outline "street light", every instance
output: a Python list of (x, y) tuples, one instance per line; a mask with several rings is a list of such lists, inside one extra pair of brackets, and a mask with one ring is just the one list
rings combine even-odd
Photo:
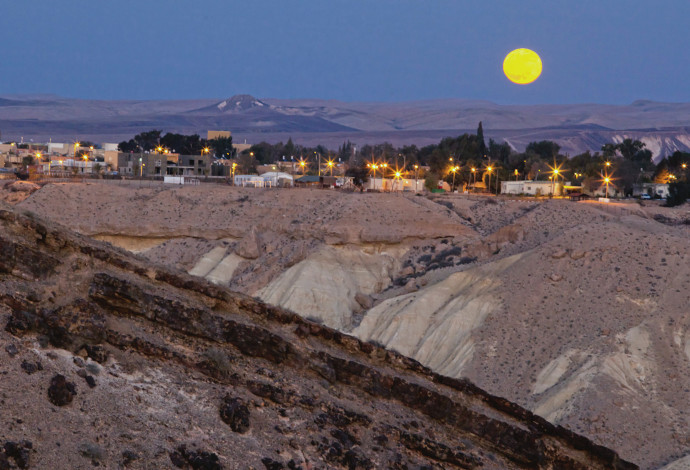
[(604, 179), (606, 185), (605, 196), (608, 200), (608, 188), (610, 181), (610, 177), (606, 176)]
[(368, 163), (367, 166), (372, 169), (373, 173), (373, 181), (374, 185), (373, 189), (376, 190), (376, 170), (378, 167), (378, 165), (374, 162), (370, 162), (372, 163)]
[(493, 169), (493, 168), (490, 164), (487, 168), (487, 172), (489, 173), (489, 184), (488, 189), (490, 194), (490, 189), (491, 177), (492, 177), (491, 173)]
[(235, 184), (234, 179), (236, 167), (237, 167), (237, 163), (235, 162), (233, 162), (232, 165), (232, 173), (233, 187)]
[(330, 175), (332, 178), (333, 174), (333, 168), (334, 164), (335, 164), (333, 160), (328, 160), (327, 163), (328, 168), (329, 167), (330, 171)]
[(394, 185), (393, 189), (395, 189), (395, 182), (401, 180), (402, 178), (402, 173), (400, 170), (396, 170), (394, 174)]
[(302, 157), (300, 157), (299, 164), (299, 165), (301, 168), (302, 176), (305, 176), (305, 170), (307, 163)]
[[(450, 171), (453, 173), (453, 177), (452, 181), (451, 192), (453, 192), (454, 188), (454, 183), (456, 171), (460, 168), (457, 166), (453, 166)], [(452, 160), (452, 157), (451, 158)]]
[(473, 179), (473, 189), (475, 188), (476, 178), (476, 168), (472, 167), (471, 170), (472, 175)]
[(415, 172), (415, 194), (418, 190), (418, 171), (419, 165), (415, 164), (414, 166)]

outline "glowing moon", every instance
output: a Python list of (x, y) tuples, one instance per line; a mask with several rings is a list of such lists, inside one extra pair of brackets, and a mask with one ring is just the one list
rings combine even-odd
[(505, 58), (503, 64), (503, 69), (507, 78), (514, 83), (523, 85), (531, 83), (539, 77), (542, 71), (542, 62), (538, 54), (529, 49), (521, 48), (511, 51)]

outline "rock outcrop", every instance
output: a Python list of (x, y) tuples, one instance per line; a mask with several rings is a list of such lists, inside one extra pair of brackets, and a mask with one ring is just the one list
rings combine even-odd
[[(616, 453), (568, 430), (552, 424), (509, 401), (486, 393), (467, 381), (437, 375), (415, 361), (212, 284), (204, 280), (158, 266), (104, 244), (52, 227), (42, 221), (2, 209), (0, 217), (0, 318), (5, 329), (0, 335), (0, 346), (19, 345), (17, 354), (1, 363), (4, 370), (0, 420), (0, 439), (26, 443), (32, 468), (80, 468), (99, 464), (109, 469), (134, 463), (154, 468), (428, 468), (487, 468), (632, 469), (637, 467), (620, 459)], [(97, 388), (81, 388), (68, 406), (54, 408), (47, 399), (47, 379), (59, 373), (68, 384), (82, 368), (99, 375)], [(34, 356), (39, 356), (45, 369), (29, 376), (20, 370), (20, 361)], [(19, 461), (14, 447), (6, 447), (0, 459)], [(79, 355), (89, 347), (101, 362)]]

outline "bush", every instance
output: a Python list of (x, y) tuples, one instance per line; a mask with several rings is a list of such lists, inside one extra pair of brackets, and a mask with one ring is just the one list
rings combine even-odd
[(668, 207), (672, 207), (680, 205), (686, 202), (690, 196), (690, 183), (679, 182), (675, 183), (669, 183), (669, 196), (667, 197), (666, 206)]
[(433, 191), (434, 189), (438, 189), (438, 184), (439, 180), (438, 178), (434, 173), (430, 172), (431, 173), (428, 173), (425, 179), (425, 184), (424, 182), (425, 188), (429, 191)]

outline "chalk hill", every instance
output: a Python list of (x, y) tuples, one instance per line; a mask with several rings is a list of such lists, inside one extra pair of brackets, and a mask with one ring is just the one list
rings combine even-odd
[(185, 274), (156, 265), (99, 242), (69, 232), (34, 217), (0, 207), (0, 344), (3, 356), (0, 425), (0, 466), (4, 468), (241, 468), (487, 468), (632, 469), (637, 467), (581, 436), (551, 423), (504, 399), (486, 393), (469, 382), (437, 375), (411, 359), (305, 320), (298, 316)]

